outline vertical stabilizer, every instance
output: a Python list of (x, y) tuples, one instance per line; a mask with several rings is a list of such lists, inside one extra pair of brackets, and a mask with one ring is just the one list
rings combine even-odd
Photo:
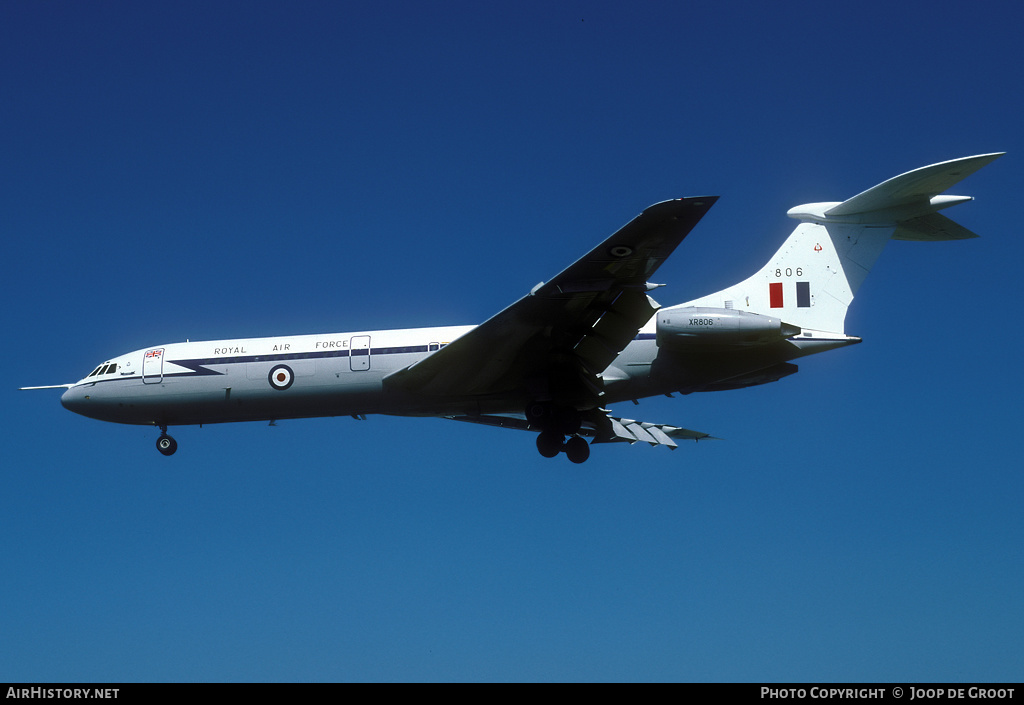
[(967, 197), (938, 195), (943, 191), (997, 158), (1003, 153), (995, 153), (963, 158), (923, 167), (888, 180), (843, 202), (813, 203), (792, 208), (787, 214), (801, 222), (773, 257), (753, 276), (729, 288), (673, 308), (700, 307), (733, 309), (775, 317), (807, 331), (843, 334), (846, 313), (857, 291), (889, 239), (928, 241), (971, 238), (977, 236), (936, 211), (971, 200)]

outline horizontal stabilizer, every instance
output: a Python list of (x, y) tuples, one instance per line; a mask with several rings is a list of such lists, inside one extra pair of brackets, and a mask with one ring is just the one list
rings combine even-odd
[(824, 212), (828, 217), (845, 216), (928, 203), (931, 199), (998, 158), (1004, 153), (991, 153), (952, 160), (927, 166), (896, 176), (853, 197)]
[(938, 213), (933, 213), (927, 215), (900, 222), (891, 238), (898, 240), (923, 241), (937, 241), (971, 239), (979, 237), (978, 235), (945, 216)]

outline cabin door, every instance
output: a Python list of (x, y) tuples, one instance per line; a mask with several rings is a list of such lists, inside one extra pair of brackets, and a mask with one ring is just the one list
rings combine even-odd
[(364, 371), (370, 369), (370, 336), (353, 336), (350, 340), (350, 369), (353, 371)]
[(144, 355), (142, 374), (143, 382), (147, 384), (158, 383), (162, 381), (162, 369), (164, 353), (164, 348), (147, 350)]

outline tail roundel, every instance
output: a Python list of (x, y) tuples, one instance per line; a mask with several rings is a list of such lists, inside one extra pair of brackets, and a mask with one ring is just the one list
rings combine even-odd
[(920, 168), (894, 177), (843, 202), (813, 203), (792, 208), (787, 214), (801, 222), (778, 251), (755, 275), (727, 289), (672, 308), (701, 307), (733, 309), (775, 317), (806, 331), (845, 335), (844, 327), (847, 310), (861, 284), (889, 239), (932, 241), (972, 238), (978, 236), (937, 212), (945, 208), (972, 200), (969, 196), (938, 195), (1003, 154), (991, 153), (948, 161)]

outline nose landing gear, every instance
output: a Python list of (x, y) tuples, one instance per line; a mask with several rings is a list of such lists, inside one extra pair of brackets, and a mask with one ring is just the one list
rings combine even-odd
[(156, 443), (157, 450), (162, 454), (166, 456), (169, 456), (175, 453), (177, 449), (177, 441), (167, 434), (167, 429), (166, 424), (162, 426), (160, 426), (161, 434)]

